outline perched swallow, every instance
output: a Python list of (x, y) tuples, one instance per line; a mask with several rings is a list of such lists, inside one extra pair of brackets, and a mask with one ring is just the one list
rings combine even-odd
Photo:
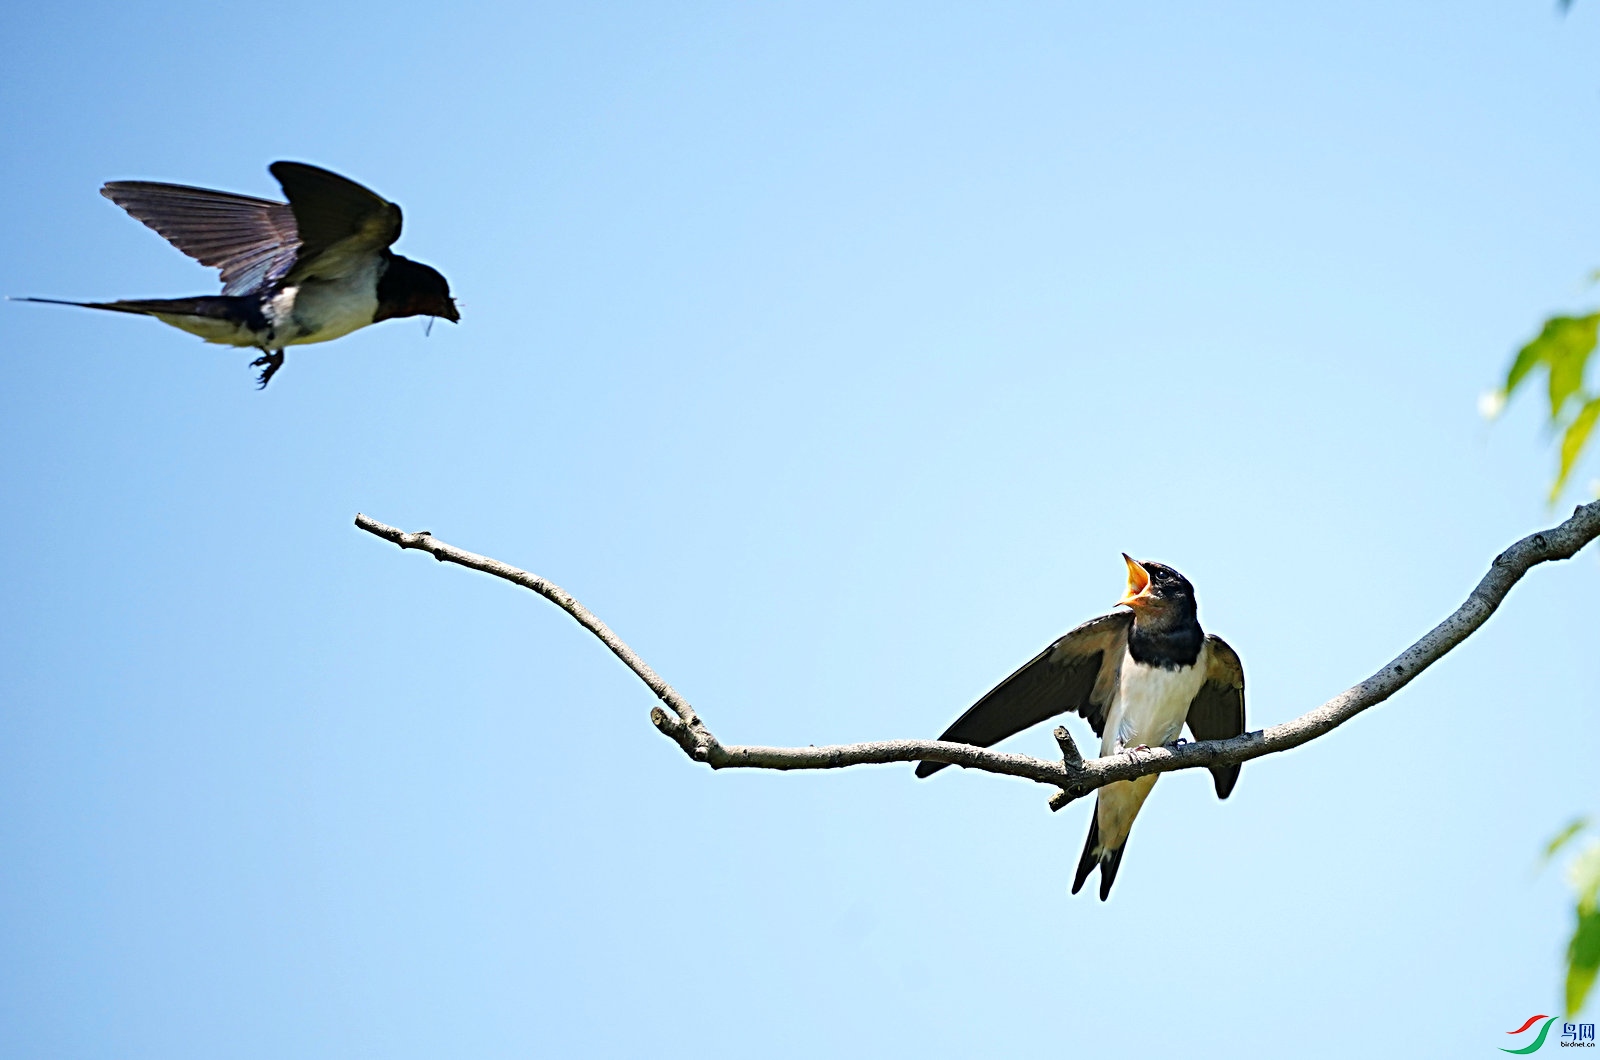
[[(1244, 681), (1240, 658), (1223, 640), (1200, 629), (1193, 587), (1180, 573), (1160, 563), (1140, 563), (1124, 554), (1129, 578), (1127, 592), (1117, 605), (1129, 608), (1092, 619), (1070, 631), (980, 699), (942, 734), (939, 739), (987, 747), (1039, 722), (1070, 711), (1087, 718), (1101, 742), (1101, 756), (1167, 744), (1176, 739), (1186, 721), (1195, 740), (1225, 739), (1245, 732)], [(1100, 899), (1104, 901), (1117, 874), (1131, 827), (1157, 778), (1154, 774), (1101, 787), (1071, 892), (1076, 895), (1095, 866), (1100, 868)], [(1240, 765), (1211, 767), (1217, 797), (1227, 799), (1238, 778)], [(945, 767), (943, 763), (921, 762), (915, 774), (924, 778)]]
[(262, 369), (257, 385), (264, 388), (282, 364), (286, 346), (329, 341), (385, 319), (422, 315), (460, 320), (445, 278), (437, 270), (389, 251), (401, 233), (402, 210), (361, 185), (321, 168), (281, 160), (269, 166), (289, 202), (285, 203), (180, 185), (140, 181), (107, 182), (100, 193), (202, 264), (219, 268), (223, 286), (221, 296), (81, 302), (39, 298), (18, 299), (147, 315), (216, 344), (257, 348), (264, 354), (251, 364)]

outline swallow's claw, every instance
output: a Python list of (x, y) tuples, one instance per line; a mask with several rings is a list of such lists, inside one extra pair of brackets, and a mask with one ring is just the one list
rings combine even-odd
[(251, 362), (251, 367), (259, 367), (263, 369), (258, 378), (258, 389), (264, 389), (272, 377), (282, 366), (284, 362), (284, 350), (266, 351), (263, 356)]

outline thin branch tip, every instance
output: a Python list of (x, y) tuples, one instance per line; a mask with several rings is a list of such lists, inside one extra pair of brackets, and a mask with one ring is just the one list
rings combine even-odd
[(1067, 789), (1062, 789), (1051, 795), (1048, 801), (1048, 806), (1051, 812), (1057, 812), (1082, 796), (1083, 792)]
[(1064, 726), (1057, 726), (1053, 731), (1053, 736), (1061, 750), (1064, 764), (1070, 768), (1081, 767), (1083, 761), (1082, 756), (1069, 730)]

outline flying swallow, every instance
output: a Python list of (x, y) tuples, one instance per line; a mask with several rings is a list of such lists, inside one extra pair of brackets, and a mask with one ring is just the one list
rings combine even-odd
[(100, 193), (203, 265), (218, 267), (223, 285), (221, 296), (82, 302), (40, 298), (18, 299), (146, 315), (216, 344), (257, 348), (264, 354), (251, 364), (262, 369), (257, 385), (264, 388), (283, 363), (286, 346), (329, 341), (385, 319), (422, 315), (460, 320), (445, 277), (434, 269), (389, 251), (401, 233), (401, 208), (347, 178), (305, 163), (278, 161), (269, 167), (284, 191), (287, 203), (180, 185), (141, 181), (107, 182)]
[[(1226, 739), (1245, 732), (1243, 669), (1237, 655), (1223, 640), (1200, 629), (1193, 586), (1178, 572), (1160, 563), (1140, 563), (1125, 555), (1129, 588), (1117, 605), (1128, 607), (1085, 622), (1063, 636), (980, 699), (942, 734), (939, 739), (987, 747), (1046, 719), (1071, 711), (1086, 718), (1101, 741), (1100, 756), (1168, 744), (1177, 738), (1185, 722), (1196, 740)], [(1100, 899), (1104, 901), (1117, 874), (1132, 824), (1158, 777), (1154, 774), (1101, 787), (1071, 892), (1076, 895), (1096, 865), (1100, 870)], [(1238, 779), (1239, 764), (1211, 767), (1217, 797), (1227, 799)], [(943, 763), (921, 762), (915, 774), (924, 778), (945, 767)]]

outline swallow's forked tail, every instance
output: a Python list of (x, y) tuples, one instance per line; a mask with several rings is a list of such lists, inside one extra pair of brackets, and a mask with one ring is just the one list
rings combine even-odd
[(1077, 894), (1096, 864), (1100, 867), (1100, 881), (1099, 896), (1102, 901), (1106, 900), (1117, 873), (1126, 845), (1113, 851), (1097, 850), (1100, 846), (1098, 819), (1098, 800), (1091, 818), (1090, 829), (1077, 868), (1071, 894)]

